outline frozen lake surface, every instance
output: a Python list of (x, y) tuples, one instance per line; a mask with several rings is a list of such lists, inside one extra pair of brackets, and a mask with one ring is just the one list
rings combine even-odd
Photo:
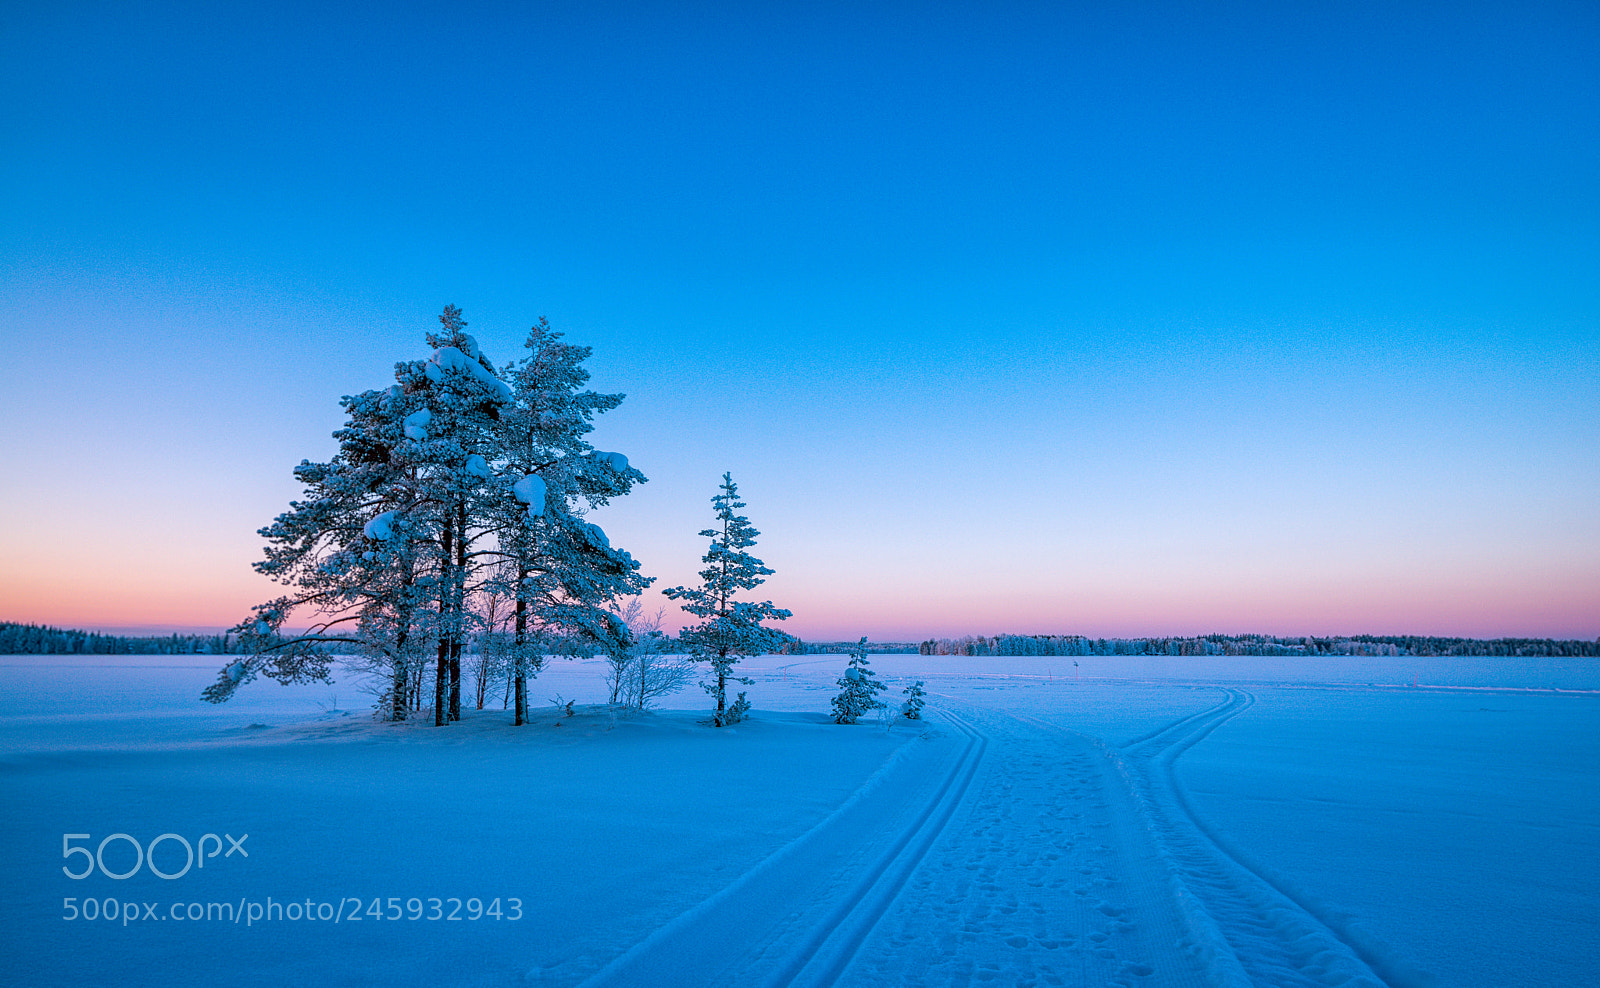
[[(873, 656), (894, 697), (909, 676), (928, 682), (929, 720), (836, 727), (826, 715), (843, 656), (767, 657), (748, 663), (756, 719), (721, 732), (703, 726), (704, 696), (691, 688), (654, 713), (616, 716), (604, 707), (603, 662), (555, 662), (533, 686), (536, 723), (517, 730), (501, 710), (474, 711), (452, 728), (375, 723), (360, 683), (288, 688), (260, 681), (219, 709), (195, 699), (218, 665), (212, 657), (118, 657), (101, 667), (77, 657), (0, 657), (0, 772), (4, 773), (6, 981), (18, 984), (841, 985), (1579, 985), (1600, 975), (1600, 669), (1593, 660), (1345, 658), (1081, 658), (974, 658)], [(209, 855), (174, 879), (186, 862), (185, 842)], [(545, 698), (576, 702), (570, 719)]]

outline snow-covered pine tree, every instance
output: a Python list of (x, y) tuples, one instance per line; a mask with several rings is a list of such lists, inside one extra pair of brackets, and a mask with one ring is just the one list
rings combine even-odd
[(862, 637), (857, 645), (851, 649), (849, 662), (844, 675), (835, 682), (842, 690), (832, 701), (834, 719), (837, 724), (854, 724), (862, 716), (873, 710), (884, 707), (885, 703), (877, 698), (877, 694), (888, 687), (877, 679), (866, 656), (867, 637)]
[(507, 369), (517, 400), (503, 415), (500, 451), (503, 459), (494, 511), (499, 525), (501, 553), (514, 567), (511, 672), (516, 698), (515, 724), (527, 723), (527, 680), (537, 672), (554, 638), (588, 640), (607, 652), (628, 650), (632, 643), (631, 632), (606, 606), (616, 599), (641, 593), (653, 579), (638, 574), (638, 563), (625, 551), (612, 546), (603, 530), (583, 517), (589, 509), (601, 507), (647, 479), (621, 453), (596, 451), (584, 437), (593, 429), (593, 418), (620, 405), (623, 394), (601, 394), (583, 388), (591, 375), (582, 365), (592, 348), (565, 343), (543, 318), (530, 331), (523, 360)]
[(662, 592), (671, 599), (683, 601), (681, 608), (701, 621), (682, 630), (678, 639), (696, 660), (710, 664), (715, 678), (703, 688), (717, 700), (713, 723), (720, 728), (743, 718), (749, 707), (743, 693), (731, 707), (725, 698), (729, 679), (749, 686), (753, 680), (733, 676), (731, 670), (741, 657), (776, 652), (794, 639), (790, 635), (761, 625), (763, 620), (784, 620), (793, 614), (768, 602), (735, 601), (735, 594), (757, 588), (773, 571), (744, 550), (755, 544), (759, 532), (736, 509), (745, 507), (730, 474), (725, 472), (720, 493), (711, 499), (719, 527), (700, 531), (699, 535), (713, 539), (701, 561), (707, 565), (699, 574), (703, 582), (698, 588), (672, 587)]
[(902, 691), (907, 698), (902, 704), (901, 711), (907, 719), (921, 719), (921, 712), (924, 705), (923, 681), (916, 681)]
[[(582, 438), (594, 413), (616, 406), (623, 396), (577, 392), (589, 375), (579, 366), (590, 350), (561, 344), (542, 320), (529, 339), (530, 357), (514, 368), (518, 386), (514, 392), (483, 357), (454, 305), (440, 316), (443, 332), (426, 337), (435, 350), (429, 359), (397, 363), (395, 387), (343, 399), (351, 419), (339, 434), (340, 453), (327, 464), (302, 463), (297, 470), (307, 495), (261, 533), (270, 541), (260, 571), (295, 588), (295, 592), (261, 605), (235, 629), (249, 655), (226, 666), (204, 697), (219, 703), (259, 673), (284, 682), (327, 680), (328, 658), (317, 646), (336, 641), (385, 658), (392, 676), (390, 715), (401, 719), (423, 683), (415, 655), (423, 642), (435, 643), (435, 724), (460, 717), (460, 658), (475, 620), (467, 601), (491, 581), (494, 564), (508, 558), (514, 562), (516, 614), (512, 665), (525, 674), (527, 657), (542, 634), (602, 642), (628, 634), (603, 606), (618, 596), (640, 593), (648, 584), (631, 558), (582, 515), (645, 479), (620, 453), (596, 453)], [(317, 614), (307, 635), (285, 636), (283, 624), (298, 607)], [(526, 718), (525, 679), (520, 679), (519, 723)]]

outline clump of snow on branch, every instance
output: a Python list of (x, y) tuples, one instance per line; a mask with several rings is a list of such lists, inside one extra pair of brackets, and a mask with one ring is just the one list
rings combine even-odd
[(428, 438), (427, 427), (431, 421), (432, 415), (428, 409), (421, 409), (406, 416), (403, 421), (404, 433), (407, 438), (425, 442)]
[(520, 501), (528, 505), (527, 515), (531, 518), (544, 516), (547, 490), (545, 481), (539, 476), (531, 474), (520, 479), (512, 485), (513, 494)]
[(391, 510), (381, 513), (370, 520), (363, 526), (363, 534), (366, 538), (376, 540), (387, 540), (393, 537), (393, 525), (399, 512)]
[[(502, 404), (511, 404), (514, 400), (512, 389), (481, 364), (475, 353), (470, 357), (455, 346), (443, 346), (436, 351), (424, 367), (424, 373), (430, 381), (436, 384), (442, 382), (447, 371), (452, 370), (465, 371), (493, 391), (497, 400)], [(476, 342), (463, 334), (462, 339), (466, 340), (472, 350), (476, 352)]]

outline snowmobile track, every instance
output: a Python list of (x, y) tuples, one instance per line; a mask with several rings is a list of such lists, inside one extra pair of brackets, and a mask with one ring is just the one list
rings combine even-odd
[(1370, 988), (1395, 983), (1393, 971), (1388, 982), (1376, 972), (1388, 969), (1382, 958), (1338, 922), (1247, 862), (1196, 813), (1175, 772), (1177, 758), (1257, 702), (1247, 690), (1229, 687), (1223, 702), (1189, 717), (1183, 718), (1107, 752), (1120, 769), (1149, 818), (1151, 830), (1170, 861), (1178, 881), (1204, 914), (1191, 918), (1200, 932), (1219, 938), (1227, 947), (1212, 959), (1212, 977), (1221, 984), (1289, 988), (1330, 988), (1336, 986)]

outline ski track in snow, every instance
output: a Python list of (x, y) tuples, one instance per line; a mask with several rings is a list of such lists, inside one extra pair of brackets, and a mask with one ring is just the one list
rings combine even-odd
[(894, 759), (838, 810), (719, 892), (684, 913), (582, 983), (586, 987), (735, 983), (771, 986), (833, 984), (962, 804), (984, 755), (988, 740), (957, 717), (945, 714), (956, 738), (902, 748)]
[(827, 819), (591, 976), (583, 986), (750, 984), (771, 988), (872, 985), (1151, 986), (1241, 988), (1367, 988), (1403, 984), (1358, 937), (1244, 865), (1193, 812), (1173, 769), (1180, 756), (1256, 701), (1247, 690), (1223, 686), (1221, 702), (1117, 746), (1039, 719), (953, 702), (933, 713), (947, 726), (944, 736), (912, 744)]

